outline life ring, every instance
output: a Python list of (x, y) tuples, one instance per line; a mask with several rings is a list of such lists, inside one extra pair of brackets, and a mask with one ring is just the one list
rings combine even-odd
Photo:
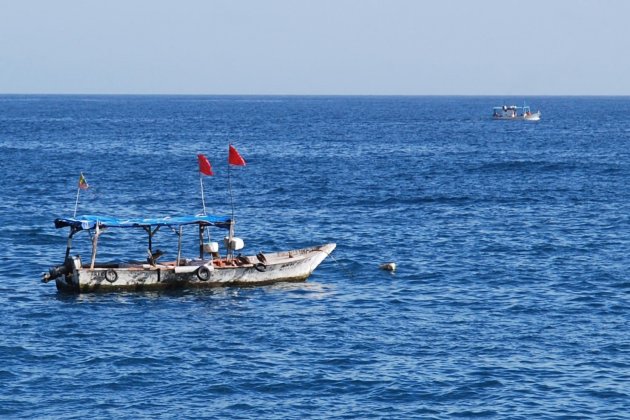
[(210, 279), (211, 273), (210, 269), (206, 266), (201, 266), (197, 269), (196, 274), (200, 281), (206, 281)]
[(118, 275), (116, 271), (112, 269), (109, 269), (105, 271), (105, 278), (108, 282), (113, 283), (117, 281)]
[(267, 267), (265, 264), (261, 263), (258, 263), (254, 265), (254, 267), (257, 271), (261, 272), (265, 272)]

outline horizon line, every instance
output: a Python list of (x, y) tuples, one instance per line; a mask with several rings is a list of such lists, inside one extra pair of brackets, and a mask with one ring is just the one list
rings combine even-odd
[(517, 96), (520, 97), (630, 97), (630, 94), (373, 94), (367, 93), (347, 94), (325, 93), (318, 94), (308, 93), (154, 93), (84, 93), (36, 93), (32, 92), (26, 93), (8, 93), (0, 92), (0, 96), (174, 96), (189, 97), (196, 96), (233, 97), (237, 96), (262, 97), (504, 97), (508, 96), (513, 97)]

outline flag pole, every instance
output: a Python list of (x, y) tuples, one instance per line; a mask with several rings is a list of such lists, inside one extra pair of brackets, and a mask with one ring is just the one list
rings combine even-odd
[(82, 172), (81, 171), (78, 185), (77, 194), (75, 204), (74, 213), (73, 217), (76, 217), (78, 206), (80, 191), (82, 189), (87, 189), (88, 185)]
[[(229, 237), (229, 244), (231, 244), (234, 233), (235, 218), (234, 217), (234, 203), (233, 194), (231, 186), (231, 171), (230, 166), (232, 165), (245, 166), (245, 161), (231, 144), (229, 144), (228, 153), (228, 186), (230, 197), (232, 214), (231, 215), (231, 219)], [(229, 245), (227, 254), (228, 258), (234, 255)]]
[(200, 171), (200, 183), (201, 195), (203, 210), (203, 214), (206, 215), (206, 210), (204, 194), (203, 181), (203, 175)]
[(231, 186), (231, 173), (230, 164), (228, 161), (228, 188), (230, 197), (231, 205), (231, 218), (228, 239), (228, 243), (226, 255), (226, 259), (229, 260), (232, 255), (232, 251), (230, 247), (234, 233), (234, 226), (235, 222), (234, 217), (234, 207), (233, 194)]
[[(203, 210), (203, 216), (207, 215), (205, 203), (204, 193), (203, 180), (203, 175), (201, 171), (200, 172), (200, 182), (201, 194)], [(206, 229), (207, 236), (208, 240), (208, 245), (210, 242), (210, 233), (209, 229)], [(180, 241), (181, 239), (181, 225), (180, 227)], [(212, 253), (211, 255), (210, 253), (211, 257), (212, 259)]]
[(231, 173), (230, 166), (231, 166), (228, 162), (228, 188), (230, 197), (231, 205), (231, 213), (232, 221), (234, 218), (234, 205), (233, 194), (231, 186)]
[(75, 204), (74, 213), (73, 217), (76, 217), (76, 215), (78, 207), (79, 198), (81, 187), (77, 188), (77, 192)]
[[(201, 154), (197, 155), (199, 166), (200, 186), (202, 203), (203, 209), (203, 215), (206, 216), (207, 214), (205, 203), (204, 189), (203, 180), (204, 175), (212, 176), (213, 174), (212, 168), (210, 163), (205, 155)], [(200, 231), (200, 241), (203, 242), (203, 234), (204, 226), (200, 225), (199, 227)], [(200, 254), (203, 259), (204, 248), (203, 243), (200, 246)], [(208, 238), (208, 242), (210, 245), (210, 233), (209, 229), (206, 229), (207, 234)], [(212, 253), (210, 253), (211, 257), (212, 259)]]

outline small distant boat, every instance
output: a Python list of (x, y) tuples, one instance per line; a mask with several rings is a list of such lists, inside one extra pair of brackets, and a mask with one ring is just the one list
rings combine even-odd
[(500, 120), (519, 120), (536, 121), (540, 120), (541, 116), (541, 111), (531, 112), (530, 106), (524, 106), (520, 107), (515, 105), (502, 105), (504, 106), (494, 107), (493, 110), (493, 119)]
[[(55, 219), (55, 228), (70, 227), (64, 263), (51, 269), (41, 277), (44, 283), (55, 280), (58, 291), (77, 293), (103, 291), (136, 291), (178, 288), (203, 288), (227, 286), (248, 286), (265, 285), (280, 282), (294, 282), (306, 280), (314, 270), (337, 246), (333, 243), (290, 251), (255, 254), (248, 256), (234, 255), (234, 251), (244, 248), (243, 240), (233, 236), (233, 221), (227, 217), (206, 215), (135, 219), (120, 219), (106, 216), (87, 215), (68, 218)], [(96, 262), (99, 235), (118, 229), (132, 228), (148, 236), (148, 257), (146, 261)], [(177, 257), (174, 261), (158, 262), (162, 252), (153, 248), (152, 237), (163, 226), (177, 234)], [(194, 224), (199, 243), (198, 257), (191, 259), (182, 257), (182, 243), (183, 227)], [(79, 255), (71, 256), (72, 237), (81, 232), (88, 232), (92, 243), (90, 260), (85, 263)], [(213, 227), (230, 230), (224, 241), (226, 256), (220, 257), (218, 242), (203, 241), (209, 227)]]

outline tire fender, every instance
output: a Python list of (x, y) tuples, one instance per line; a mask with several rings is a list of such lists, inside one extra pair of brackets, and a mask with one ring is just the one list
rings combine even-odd
[(211, 270), (206, 266), (200, 266), (196, 271), (197, 278), (201, 281), (206, 281), (210, 279), (211, 274)]
[(118, 275), (116, 271), (113, 269), (107, 269), (105, 272), (105, 278), (108, 282), (113, 283), (118, 279)]

